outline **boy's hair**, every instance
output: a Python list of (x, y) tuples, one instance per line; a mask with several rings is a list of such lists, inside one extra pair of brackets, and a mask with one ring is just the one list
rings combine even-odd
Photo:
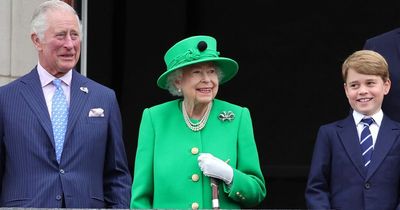
[(346, 81), (349, 69), (352, 69), (358, 73), (368, 75), (373, 75), (380, 76), (385, 83), (389, 78), (388, 64), (384, 58), (379, 53), (369, 50), (361, 50), (353, 53), (346, 59), (342, 65), (342, 76), (345, 83)]

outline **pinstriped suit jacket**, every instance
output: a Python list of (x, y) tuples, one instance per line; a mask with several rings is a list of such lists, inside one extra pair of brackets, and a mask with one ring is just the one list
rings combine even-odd
[[(61, 207), (61, 201), (60, 196), (64, 198), (66, 208), (129, 208), (131, 180), (123, 143), (120, 112), (114, 91), (91, 80), (74, 71), (72, 78), (68, 125), (60, 165), (56, 160), (51, 122), (36, 67), (30, 73), (0, 88), (0, 207), (20, 207), (55, 208)], [(104, 117), (88, 117), (89, 110), (95, 108), (104, 108)], [(86, 87), (88, 92), (82, 91), (80, 87)]]

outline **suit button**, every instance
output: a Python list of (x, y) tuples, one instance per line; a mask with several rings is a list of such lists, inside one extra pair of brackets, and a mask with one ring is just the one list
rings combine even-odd
[(197, 210), (199, 208), (199, 204), (197, 202), (193, 202), (195, 203), (192, 203), (192, 209)]
[(62, 174), (66, 173), (65, 172), (63, 169), (61, 169), (58, 171)]
[(192, 177), (192, 181), (197, 182), (199, 179), (199, 175), (195, 174), (193, 174)]
[(62, 196), (61, 195), (57, 195), (56, 198), (56, 200), (61, 200)]
[(191, 153), (194, 155), (198, 154), (199, 150), (197, 147), (193, 147), (191, 150)]
[(371, 186), (370, 183), (366, 182), (368, 183), (365, 183), (364, 187), (366, 188), (364, 189), (370, 189)]

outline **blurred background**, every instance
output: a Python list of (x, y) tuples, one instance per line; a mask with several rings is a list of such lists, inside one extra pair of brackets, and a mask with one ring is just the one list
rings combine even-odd
[[(116, 91), (123, 118), (125, 144), (131, 170), (134, 175), (133, 168), (140, 120), (143, 109), (175, 98), (167, 92), (157, 87), (156, 80), (165, 70), (163, 57), (168, 48), (181, 39), (194, 35), (209, 35), (216, 38), (221, 56), (232, 58), (239, 63), (239, 72), (233, 80), (221, 86), (217, 98), (250, 108), (262, 170), (265, 177), (267, 189), (267, 198), (256, 208), (285, 208), (298, 209), (305, 208), (304, 191), (316, 136), (319, 126), (348, 116), (349, 106), (344, 93), (341, 75), (341, 64), (351, 53), (362, 48), (366, 39), (400, 26), (400, 1), (347, 0), (311, 2), (305, 1), (281, 1), (249, 0), (245, 1), (213, 0), (178, 0), (162, 1), (102, 0), (90, 1), (76, 0), (72, 2), (80, 14), (86, 14), (86, 37), (87, 53), (85, 57), (87, 76), (94, 80), (112, 88)], [(28, 72), (36, 64), (36, 60), (27, 68), (22, 70)], [(84, 12), (81, 5), (86, 4)]]

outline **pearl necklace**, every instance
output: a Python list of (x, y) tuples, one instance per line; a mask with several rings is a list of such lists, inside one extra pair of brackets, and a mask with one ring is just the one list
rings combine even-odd
[(195, 123), (192, 122), (189, 117), (186, 110), (184, 102), (182, 100), (182, 110), (184, 119), (187, 126), (193, 131), (199, 131), (204, 128), (208, 119), (209, 115), (212, 105), (212, 103), (209, 104), (205, 113), (199, 122)]

